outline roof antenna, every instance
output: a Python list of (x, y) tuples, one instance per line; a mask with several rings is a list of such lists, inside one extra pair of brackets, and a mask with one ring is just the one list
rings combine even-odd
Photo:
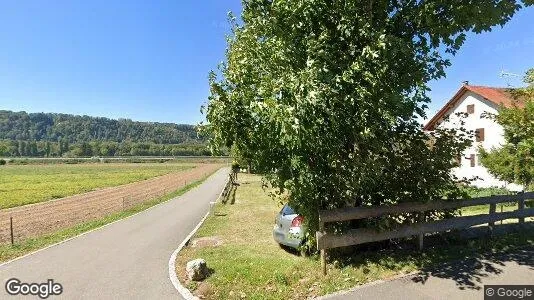
[(514, 73), (508, 72), (506, 72), (503, 68), (500, 73), (499, 77), (505, 79), (507, 84), (507, 87), (512, 87), (512, 85), (510, 83), (510, 78), (513, 77), (522, 77), (519, 75)]

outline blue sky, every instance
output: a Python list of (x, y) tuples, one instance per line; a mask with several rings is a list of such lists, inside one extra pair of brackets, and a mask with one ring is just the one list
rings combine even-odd
[[(225, 34), (229, 29), (226, 21), (227, 11), (240, 12), (240, 0), (166, 1), (56, 1), (3, 1), (0, 6), (0, 109), (34, 112), (57, 112), (161, 122), (196, 123), (202, 119), (199, 109), (208, 96), (207, 74), (224, 58)], [(453, 65), (448, 71), (447, 78), (431, 83), (433, 101), (430, 107), (430, 113), (436, 110), (455, 93), (462, 80), (468, 80), (473, 84), (505, 86), (507, 81), (498, 77), (501, 70), (522, 74), (529, 66), (534, 68), (534, 7), (520, 12), (503, 28), (479, 35), (470, 35), (464, 47), (452, 61)], [(517, 85), (521, 81), (511, 78), (510, 83)]]
[[(432, 90), (430, 94), (432, 101), (428, 111), (429, 117), (443, 106), (456, 92), (460, 88), (462, 81), (467, 80), (469, 84), (504, 87), (509, 86), (523, 86), (522, 77), (529, 68), (534, 68), (534, 6), (519, 11), (504, 27), (497, 26), (490, 32), (478, 34), (469, 34), (463, 47), (451, 60), (452, 66), (448, 68), (446, 77), (430, 83)], [(511, 73), (521, 75), (521, 77), (500, 78), (501, 70)]]

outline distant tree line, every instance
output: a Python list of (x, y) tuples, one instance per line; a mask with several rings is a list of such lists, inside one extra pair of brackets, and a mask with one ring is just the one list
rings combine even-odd
[(0, 157), (81, 157), (104, 156), (209, 156), (210, 152), (204, 143), (165, 144), (124, 142), (120, 143), (114, 142), (104, 142), (96, 141), (71, 144), (67, 141), (54, 142), (44, 141), (0, 141)]
[(44, 141), (55, 142), (65, 141), (71, 144), (96, 141), (126, 142), (164, 144), (180, 144), (193, 141), (198, 142), (199, 138), (194, 125), (150, 122), (138, 122), (127, 119), (112, 120), (107, 118), (51, 113), (31, 113), (0, 110), (0, 140)]
[(190, 156), (211, 155), (203, 138), (198, 137), (195, 126), (166, 123), (138, 122), (126, 119), (113, 120), (107, 118), (50, 113), (31, 113), (0, 110), (0, 157), (79, 157), (102, 156)]

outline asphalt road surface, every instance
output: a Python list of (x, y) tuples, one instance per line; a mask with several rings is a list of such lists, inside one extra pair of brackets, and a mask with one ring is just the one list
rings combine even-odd
[(413, 276), (408, 276), (389, 281), (374, 283), (358, 287), (348, 293), (323, 297), (324, 300), (373, 299), (387, 300), (408, 299), (412, 300), (423, 299), (445, 299), (449, 300), (458, 299), (484, 299), (484, 285), (534, 285), (534, 245), (507, 253), (467, 258), (462, 260), (443, 264), (437, 267), (423, 271)]
[[(63, 243), (6, 264), (0, 267), (0, 276), (4, 286), (9, 278), (17, 278), (26, 283), (36, 282), (40, 283), (52, 279), (63, 286), (63, 293), (59, 296), (53, 296), (48, 299), (181, 299), (168, 277), (168, 260), (172, 253), (187, 236), (207, 212), (209, 208), (209, 202), (216, 200), (227, 180), (228, 169), (224, 168), (212, 175), (201, 185), (181, 196), (131, 217)], [(3, 285), (0, 299), (15, 299), (19, 298), (8, 294)], [(21, 296), (22, 299), (35, 299), (35, 296)]]

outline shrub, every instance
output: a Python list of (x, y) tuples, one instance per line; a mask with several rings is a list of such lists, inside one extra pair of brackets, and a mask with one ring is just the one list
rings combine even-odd
[(6, 165), (7, 163), (4, 159), (0, 159), (0, 167), (2, 165)]

